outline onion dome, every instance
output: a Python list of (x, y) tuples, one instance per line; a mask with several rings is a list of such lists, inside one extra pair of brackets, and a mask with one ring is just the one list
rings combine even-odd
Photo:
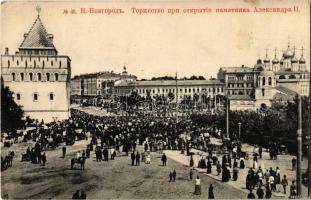
[(301, 64), (305, 64), (306, 62), (303, 56), (302, 55), (300, 59), (299, 60), (300, 65)]
[(278, 64), (279, 62), (279, 61), (276, 54), (277, 49), (275, 47), (274, 51), (275, 51), (274, 59), (272, 61), (273, 64)]
[(291, 60), (291, 63), (297, 63), (298, 61), (299, 60), (295, 57), (294, 56)]
[(300, 65), (301, 64), (305, 64), (306, 62), (303, 56), (303, 53), (304, 49), (302, 46), (301, 52), (302, 50), (301, 57), (299, 60)]
[(272, 61), (273, 64), (278, 64), (279, 62), (279, 60), (275, 57)]
[(262, 60), (260, 58), (257, 60), (257, 64), (262, 64)]
[(287, 58), (293, 58), (295, 54), (293, 50), (291, 49), (289, 43), (288, 46), (287, 50), (283, 53), (283, 57), (286, 59)]

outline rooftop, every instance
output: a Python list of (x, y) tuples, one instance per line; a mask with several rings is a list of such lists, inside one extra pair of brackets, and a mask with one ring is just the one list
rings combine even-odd
[(41, 49), (41, 48), (48, 49), (55, 49), (53, 42), (53, 35), (47, 33), (47, 32), (39, 16), (39, 14), (34, 23), (30, 29), (28, 33), (24, 34), (24, 39), (20, 46), (20, 49), (30, 48), (34, 48)]
[[(177, 85), (180, 86), (191, 86), (208, 85), (223, 85), (225, 84), (218, 80), (177, 80)], [(136, 86), (176, 86), (176, 80), (158, 80), (154, 81), (150, 80), (145, 80), (147, 81), (136, 81), (135, 84)], [(132, 85), (135, 83), (131, 82), (124, 82), (126, 81), (118, 83), (118, 86), (127, 86)]]

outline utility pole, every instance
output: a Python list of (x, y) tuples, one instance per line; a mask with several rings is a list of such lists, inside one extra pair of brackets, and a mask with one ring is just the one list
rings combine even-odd
[(229, 104), (230, 106), (229, 101), (229, 97), (228, 92), (227, 90), (227, 94), (226, 109), (226, 136), (228, 140), (229, 138)]
[[(302, 94), (298, 94), (298, 122), (297, 139), (297, 146), (298, 144), (297, 153), (297, 169), (296, 173), (297, 183), (297, 193), (298, 197), (301, 197), (302, 187), (302, 179), (301, 168), (302, 150), (302, 102), (301, 95)], [(300, 93), (300, 91), (298, 92)]]
[[(309, 63), (310, 68), (309, 69), (310, 74), (309, 79), (309, 132), (308, 137), (309, 135), (308, 141), (309, 139), (308, 146), (308, 155), (309, 153), (308, 162), (308, 193), (308, 197), (310, 200), (311, 196), (311, 77), (310, 79), (311, 73), (311, 66)], [(309, 19), (311, 19), (311, 13), (309, 12), (310, 14)], [(311, 3), (310, 1), (310, 5), (311, 7)], [(311, 42), (310, 40), (310, 44), (311, 46)]]
[[(311, 79), (309, 79), (310, 83), (309, 81), (309, 125), (308, 142), (308, 172), (307, 171), (308, 175), (308, 197), (310, 200), (311, 196)], [(311, 69), (310, 71), (310, 75), (309, 78), (311, 75)]]
[[(179, 120), (178, 114), (179, 116), (178, 109), (179, 111), (178, 106), (178, 80), (177, 71), (175, 75), (176, 87), (176, 121), (178, 124)], [(177, 127), (177, 124), (176, 125)]]

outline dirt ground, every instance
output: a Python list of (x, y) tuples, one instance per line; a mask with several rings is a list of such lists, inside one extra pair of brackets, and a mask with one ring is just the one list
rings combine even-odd
[[(8, 194), (10, 199), (66, 199), (71, 198), (73, 193), (77, 190), (85, 190), (88, 199), (134, 198), (138, 199), (153, 198), (207, 198), (208, 192), (208, 186), (212, 183), (214, 187), (214, 193), (216, 198), (245, 198), (247, 194), (206, 176), (207, 175), (200, 174), (202, 189), (202, 195), (199, 196), (193, 195), (194, 187), (194, 180), (189, 180), (189, 168), (169, 159), (166, 167), (162, 167), (160, 161), (161, 154), (153, 152), (150, 166), (142, 162), (140, 166), (131, 166), (131, 158), (124, 155), (120, 155), (114, 160), (109, 160), (109, 162), (96, 162), (94, 152), (91, 152), (91, 158), (86, 160), (85, 170), (81, 171), (80, 166), (76, 165), (74, 170), (70, 170), (70, 159), (75, 157), (77, 151), (84, 149), (88, 141), (78, 141), (75, 145), (67, 147), (67, 156), (64, 158), (61, 157), (62, 152), (60, 147), (51, 151), (47, 151), (47, 162), (46, 166), (42, 166), (28, 162), (21, 162), (21, 152), (25, 152), (28, 144), (16, 144), (9, 148), (2, 149), (2, 155), (5, 155), (8, 150), (14, 150), (16, 153), (13, 163), (13, 167), (6, 170), (1, 173), (1, 196)], [(177, 178), (176, 182), (169, 182), (169, 172), (174, 169), (177, 171)]]

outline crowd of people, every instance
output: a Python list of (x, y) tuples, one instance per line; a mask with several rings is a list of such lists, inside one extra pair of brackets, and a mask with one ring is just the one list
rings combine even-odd
[[(206, 169), (206, 174), (212, 174), (212, 165), (216, 167), (217, 175), (221, 177), (222, 182), (235, 181), (239, 180), (239, 170), (246, 168), (244, 159), (249, 159), (247, 155), (242, 152), (241, 144), (238, 141), (227, 145), (227, 151), (221, 158), (214, 155), (215, 148), (210, 139), (210, 135), (214, 130), (205, 126), (194, 125), (192, 121), (186, 118), (180, 119), (172, 116), (160, 117), (153, 115), (134, 115), (130, 117), (124, 116), (97, 116), (89, 114), (76, 110), (72, 110), (70, 119), (60, 122), (54, 122), (46, 125), (42, 124), (38, 125), (31, 135), (32, 139), (35, 143), (34, 147), (28, 147), (22, 158), (35, 164), (45, 164), (47, 160), (45, 152), (48, 148), (54, 148), (58, 146), (62, 143), (69, 145), (80, 139), (85, 139), (91, 136), (91, 141), (82, 153), (78, 152), (75, 159), (86, 158), (90, 158), (90, 152), (94, 150), (97, 162), (103, 161), (114, 160), (118, 152), (122, 152), (126, 155), (130, 155), (132, 166), (139, 166), (142, 161), (150, 165), (151, 159), (150, 152), (166, 150), (178, 150), (190, 156), (190, 177), (193, 178), (193, 168), (195, 164), (190, 149), (195, 148), (208, 152), (208, 157), (201, 156), (197, 167)], [(253, 165), (249, 170), (245, 181), (246, 187), (250, 192), (248, 198), (256, 195), (252, 192), (255, 190), (258, 198), (271, 198), (272, 191), (276, 191), (277, 185), (281, 185), (285, 194), (288, 183), (286, 175), (281, 176), (280, 168), (272, 169), (266, 169), (262, 161), (259, 166), (258, 160), (262, 159), (262, 148), (258, 147), (253, 156)], [(276, 147), (272, 145), (270, 151), (270, 159), (277, 159), (277, 152)], [(195, 194), (201, 194), (199, 175), (195, 181)], [(294, 198), (296, 189), (295, 189), (294, 181), (290, 187), (290, 196)], [(174, 170), (169, 173), (170, 181), (176, 181), (176, 171)], [(163, 153), (161, 159), (163, 166), (166, 166), (167, 160), (165, 153)], [(143, 146), (144, 152), (139, 152), (136, 148), (138, 144)], [(209, 188), (210, 198), (214, 197), (212, 184)], [(66, 147), (63, 147), (63, 158), (66, 154)], [(77, 193), (73, 199), (78, 199)]]

